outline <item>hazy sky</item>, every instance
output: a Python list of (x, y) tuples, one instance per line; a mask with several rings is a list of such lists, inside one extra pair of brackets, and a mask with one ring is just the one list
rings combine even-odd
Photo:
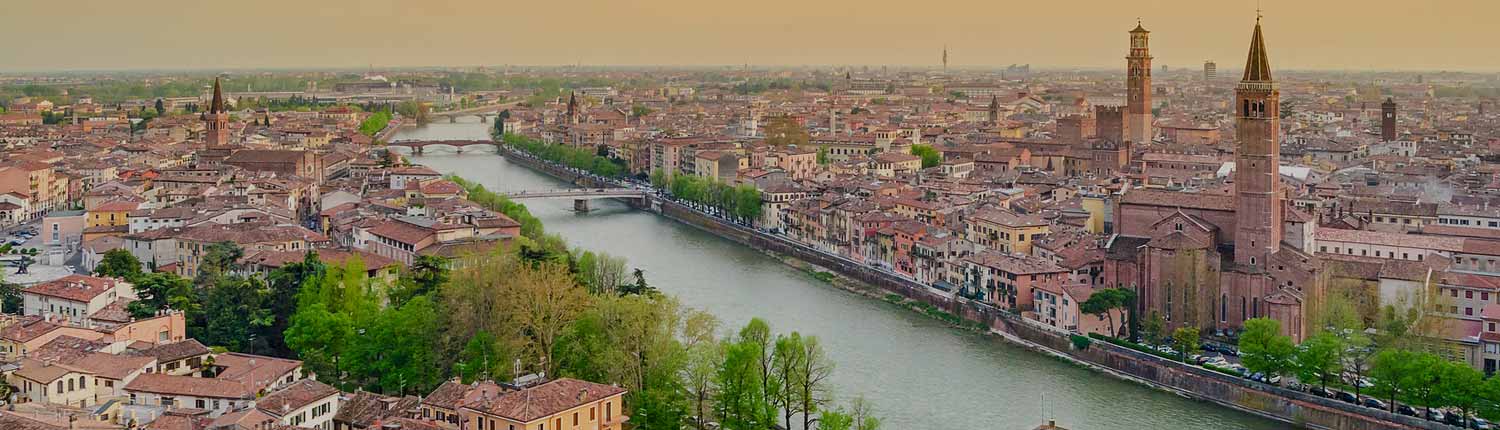
[[(8, 36), (0, 46), (0, 70), (191, 68), (216, 69), (249, 68), (528, 64), (645, 65), (804, 64), (939, 65), (942, 45), (948, 44), (953, 66), (993, 66), (1027, 62), (1036, 66), (1124, 67), (1128, 32), (1139, 16), (1152, 33), (1152, 53), (1157, 64), (1197, 68), (1206, 59), (1216, 60), (1224, 70), (1242, 67), (1255, 17), (1256, 0), (757, 0), (749, 1), (703, 0), (77, 0), (72, 1), (10, 0), (0, 13), (0, 26)], [(1397, 69), (1500, 71), (1495, 19), (1500, 16), (1500, 0), (1260, 0), (1272, 63), (1278, 69)]]

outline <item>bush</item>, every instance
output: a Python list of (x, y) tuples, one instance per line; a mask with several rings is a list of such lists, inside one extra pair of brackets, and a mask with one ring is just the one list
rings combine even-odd
[(827, 283), (832, 283), (836, 276), (833, 272), (810, 270), (809, 274), (820, 281)]
[(1092, 341), (1089, 337), (1073, 334), (1075, 335), (1069, 335), (1074, 349), (1077, 350), (1087, 350)]

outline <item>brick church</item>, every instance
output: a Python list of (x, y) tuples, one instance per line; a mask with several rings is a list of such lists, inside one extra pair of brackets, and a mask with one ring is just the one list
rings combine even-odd
[[(1189, 325), (1208, 331), (1216, 329), (1238, 329), (1249, 318), (1268, 317), (1281, 321), (1283, 333), (1299, 340), (1306, 335), (1309, 303), (1316, 302), (1323, 289), (1317, 269), (1321, 264), (1309, 249), (1317, 225), (1315, 218), (1289, 207), (1279, 177), (1280, 128), (1279, 90), (1272, 74), (1259, 20), (1257, 19), (1242, 80), (1235, 89), (1236, 145), (1233, 193), (1192, 193), (1145, 189), (1128, 190), (1120, 198), (1114, 216), (1115, 234), (1108, 241), (1104, 276), (1108, 286), (1134, 289), (1139, 295), (1137, 314), (1143, 320), (1154, 312), (1167, 321), (1169, 330)], [(1132, 86), (1149, 86), (1149, 80), (1133, 75), (1126, 82)], [(1130, 88), (1130, 94), (1149, 94), (1149, 88)], [(1132, 67), (1146, 54), (1132, 55)]]

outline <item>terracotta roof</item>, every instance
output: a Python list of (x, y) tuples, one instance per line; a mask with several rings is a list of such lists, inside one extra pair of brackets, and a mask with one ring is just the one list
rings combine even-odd
[(235, 381), (216, 378), (203, 378), (188, 376), (179, 376), (151, 373), (146, 373), (138, 376), (123, 388), (127, 391), (146, 392), (150, 393), (228, 399), (254, 399), (257, 390)]
[(420, 404), (421, 400), (415, 396), (399, 397), (389, 397), (363, 391), (359, 391), (350, 395), (348, 399), (341, 403), (334, 420), (352, 425), (358, 428), (370, 428), (373, 423), (384, 418), (400, 415), (406, 411), (414, 409)]
[(491, 381), (484, 381), (466, 385), (453, 380), (450, 380), (441, 385), (422, 400), (422, 404), (452, 410), (456, 410), (464, 406), (469, 402), (480, 397), (491, 397), (505, 391), (505, 388)]
[(1234, 197), (1230, 195), (1195, 193), (1149, 189), (1133, 189), (1123, 194), (1120, 204), (1144, 205), (1228, 211), (1234, 208)]
[(238, 381), (247, 385), (263, 389), (268, 387), (284, 376), (302, 366), (302, 361), (239, 353), (224, 353), (215, 355), (215, 365), (225, 368), (219, 373), (218, 379)]
[(310, 379), (302, 379), (261, 398), (256, 403), (256, 407), (271, 415), (282, 416), (290, 412), (307, 406), (324, 399), (338, 395), (340, 391), (326, 384)]
[(117, 281), (113, 279), (74, 274), (48, 282), (36, 285), (26, 289), (26, 293), (41, 295), (80, 302), (87, 302), (114, 289)]
[(516, 391), (507, 392), (495, 397), (484, 399), (468, 408), (481, 412), (525, 423), (548, 417), (582, 405), (599, 401), (609, 397), (626, 393), (623, 388), (568, 378), (560, 378), (540, 385)]
[(199, 356), (208, 354), (212, 351), (195, 339), (190, 338), (185, 340), (177, 342), (157, 345), (141, 353), (156, 358), (159, 362), (164, 363), (181, 360), (195, 356)]
[(64, 430), (65, 427), (45, 423), (20, 416), (12, 412), (0, 411), (0, 428), (8, 430)]

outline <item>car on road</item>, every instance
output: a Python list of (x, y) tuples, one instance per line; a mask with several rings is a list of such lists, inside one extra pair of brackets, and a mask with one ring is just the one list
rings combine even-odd
[(1339, 391), (1335, 393), (1335, 399), (1346, 402), (1358, 404), (1358, 400), (1353, 394), (1343, 391)]
[(1419, 412), (1414, 408), (1408, 405), (1404, 404), (1399, 404), (1396, 409), (1396, 413), (1403, 415), (1415, 417), (1419, 416)]
[(1484, 419), (1476, 417), (1471, 418), (1470, 428), (1474, 430), (1490, 430), (1494, 428), (1494, 427), (1491, 423)]
[(1446, 417), (1444, 413), (1437, 409), (1430, 409), (1425, 413), (1425, 418), (1431, 421), (1445, 422)]
[(1322, 387), (1314, 386), (1309, 389), (1308, 392), (1313, 395), (1326, 398), (1330, 398), (1334, 396), (1334, 392), (1326, 389)]
[(1389, 409), (1388, 405), (1384, 401), (1371, 397), (1365, 397), (1360, 404), (1367, 407), (1385, 410)]

